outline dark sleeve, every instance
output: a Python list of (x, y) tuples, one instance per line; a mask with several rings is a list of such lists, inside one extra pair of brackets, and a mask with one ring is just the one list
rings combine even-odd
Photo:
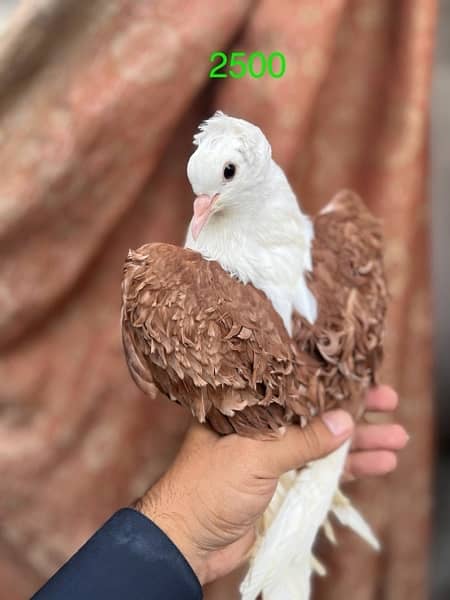
[(198, 580), (187, 561), (165, 533), (142, 514), (133, 509), (126, 508), (115, 513), (57, 573), (34, 595), (32, 600), (151, 600), (155, 599), (174, 600), (201, 600), (202, 591)]

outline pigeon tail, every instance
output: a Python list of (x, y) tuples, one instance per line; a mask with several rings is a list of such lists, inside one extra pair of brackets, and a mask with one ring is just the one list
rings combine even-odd
[(334, 513), (340, 522), (350, 527), (377, 550), (380, 546), (369, 526), (350, 502), (338, 489), (339, 480), (343, 470), (350, 443), (346, 442), (338, 449), (326, 457), (313, 462), (299, 472), (291, 471), (281, 478), (271, 503), (264, 517), (264, 533), (257, 543), (249, 570), (241, 586), (241, 600), (255, 600), (261, 592), (264, 600), (308, 600), (310, 596), (311, 576), (314, 571), (321, 575), (326, 573), (325, 568), (313, 557), (312, 548), (318, 531), (322, 525), (327, 536), (331, 541), (335, 542), (333, 530), (327, 518), (329, 512)]

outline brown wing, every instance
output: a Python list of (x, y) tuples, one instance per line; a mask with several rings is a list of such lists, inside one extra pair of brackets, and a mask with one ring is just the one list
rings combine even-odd
[(127, 361), (134, 380), (143, 391), (152, 394), (154, 384), (170, 398), (189, 408), (200, 421), (208, 420), (219, 433), (237, 432), (253, 436), (279, 435), (283, 425), (295, 415), (309, 415), (315, 410), (306, 393), (307, 382), (318, 366), (309, 356), (299, 356), (280, 318), (265, 295), (250, 285), (244, 285), (227, 274), (217, 262), (204, 260), (197, 252), (165, 244), (149, 244), (129, 253), (125, 264), (122, 288), (122, 335)]
[(339, 403), (358, 417), (361, 412), (362, 392), (375, 382), (378, 368), (382, 358), (383, 336), (387, 303), (387, 292), (383, 267), (383, 239), (380, 221), (371, 214), (357, 195), (349, 191), (341, 191), (314, 219), (313, 271), (309, 279), (309, 286), (316, 298), (320, 299), (318, 319), (313, 327), (296, 313), (294, 317), (293, 338), (299, 350), (313, 356), (321, 363), (321, 367), (314, 375), (309, 384), (321, 410), (330, 408)]

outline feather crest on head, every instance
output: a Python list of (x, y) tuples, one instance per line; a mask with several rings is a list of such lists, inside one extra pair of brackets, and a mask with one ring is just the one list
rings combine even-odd
[(253, 162), (252, 158), (255, 158), (257, 162), (266, 164), (272, 157), (271, 147), (267, 139), (259, 127), (242, 119), (227, 115), (222, 111), (218, 110), (208, 119), (202, 122), (199, 126), (199, 132), (193, 136), (193, 144), (197, 146), (206, 143), (212, 147), (223, 141), (223, 137), (229, 137), (239, 144), (238, 148), (243, 155), (249, 162)]

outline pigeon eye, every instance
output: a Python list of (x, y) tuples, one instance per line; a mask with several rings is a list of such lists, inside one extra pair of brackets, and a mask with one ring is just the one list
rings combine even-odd
[(235, 165), (232, 163), (227, 163), (224, 168), (223, 173), (225, 180), (229, 180), (233, 179), (234, 175), (235, 175), (236, 169)]

